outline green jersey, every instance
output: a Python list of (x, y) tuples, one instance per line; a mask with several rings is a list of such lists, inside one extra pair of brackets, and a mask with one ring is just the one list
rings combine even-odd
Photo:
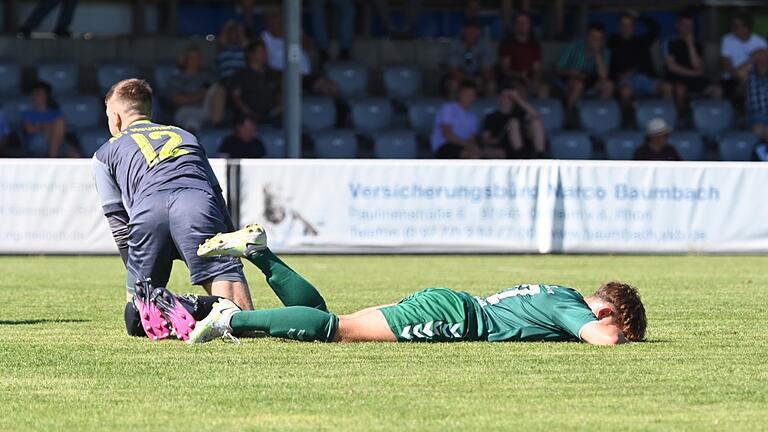
[(579, 340), (582, 327), (598, 321), (580, 293), (570, 288), (554, 285), (532, 284), (523, 284), (506, 289), (486, 298), (474, 297), (472, 301), (483, 325), (478, 326), (483, 332), (482, 338), (489, 341), (518, 341), (535, 340), (558, 341)]

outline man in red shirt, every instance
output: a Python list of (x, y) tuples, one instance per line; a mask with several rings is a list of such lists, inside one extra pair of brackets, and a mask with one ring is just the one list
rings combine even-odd
[(533, 36), (531, 30), (531, 17), (523, 11), (515, 17), (514, 32), (501, 43), (499, 49), (499, 81), (503, 83), (512, 80), (522, 82), (529, 93), (535, 94), (540, 98), (546, 98), (549, 93), (549, 89), (542, 79), (541, 44)]

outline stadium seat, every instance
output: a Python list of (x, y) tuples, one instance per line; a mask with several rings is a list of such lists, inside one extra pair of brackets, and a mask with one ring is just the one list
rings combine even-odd
[(445, 102), (444, 100), (432, 98), (422, 98), (408, 102), (407, 106), (410, 125), (418, 134), (428, 134), (433, 130), (435, 119), (437, 112)]
[(350, 61), (336, 61), (326, 63), (325, 70), (329, 78), (338, 85), (341, 95), (345, 98), (358, 98), (363, 97), (367, 94), (368, 80), (368, 72), (365, 66), (359, 63)]
[(758, 141), (758, 137), (751, 132), (743, 131), (731, 131), (723, 133), (719, 138), (718, 143), (719, 152), (721, 160), (726, 161), (748, 161), (752, 160), (754, 147)]
[(604, 137), (605, 139), (605, 149), (608, 159), (615, 160), (631, 160), (637, 148), (643, 143), (644, 135), (642, 132), (634, 131), (615, 131), (607, 133)]
[(54, 94), (58, 96), (77, 92), (79, 81), (79, 69), (77, 64), (73, 62), (64, 60), (49, 60), (40, 62), (37, 68), (37, 76), (39, 80), (44, 81), (51, 85)]
[(584, 130), (593, 135), (600, 136), (608, 132), (618, 129), (621, 124), (621, 111), (617, 102), (613, 100), (609, 101), (595, 100), (583, 100), (578, 103), (578, 112), (581, 126)]
[(351, 113), (352, 122), (356, 130), (363, 133), (370, 133), (379, 131), (391, 126), (393, 112), (389, 100), (378, 98), (368, 98), (352, 102)]
[(325, 130), (333, 128), (336, 123), (336, 108), (334, 100), (330, 97), (306, 96), (301, 99), (301, 121), (303, 129), (309, 132), (313, 132)]
[(384, 67), (383, 74), (384, 83), (387, 96), (393, 99), (403, 100), (415, 97), (421, 94), (422, 90), (422, 72), (416, 65), (390, 65)]
[(677, 121), (677, 110), (673, 102), (661, 99), (648, 99), (635, 102), (635, 115), (637, 128), (644, 131), (648, 122), (654, 118), (663, 118), (670, 127), (674, 128)]
[(374, 153), (377, 158), (388, 159), (415, 159), (417, 156), (417, 142), (415, 132), (408, 130), (392, 130), (377, 133), (373, 135), (374, 147)]
[(704, 144), (700, 134), (694, 131), (677, 131), (670, 134), (669, 139), (669, 143), (675, 147), (683, 160), (690, 161), (698, 161), (703, 159), (704, 153)]
[(109, 89), (116, 83), (124, 79), (137, 77), (138, 73), (137, 67), (129, 63), (113, 62), (107, 62), (97, 66), (97, 78), (99, 87), (102, 94), (106, 94)]
[(94, 128), (103, 123), (104, 117), (104, 105), (99, 97), (82, 95), (66, 97), (60, 99), (60, 109), (67, 122), (68, 128), (77, 131), (81, 131)]
[(21, 115), (23, 112), (31, 109), (31, 103), (28, 97), (23, 96), (19, 96), (14, 98), (4, 100), (2, 104), (2, 108), (11, 127), (16, 129), (20, 127), (21, 121)]
[(98, 128), (96, 129), (92, 129), (79, 134), (79, 139), (80, 149), (83, 157), (89, 158), (105, 143), (111, 138), (111, 134), (107, 131), (103, 129)]
[(691, 106), (694, 125), (699, 132), (708, 136), (713, 136), (722, 133), (731, 128), (733, 122), (734, 114), (733, 108), (730, 102), (726, 100), (708, 99), (710, 100), (700, 100), (691, 102)]
[(172, 79), (180, 74), (180, 70), (176, 64), (171, 62), (166, 62), (164, 63), (159, 63), (154, 66), (153, 73), (153, 82), (154, 88), (158, 94), (165, 94)]
[(21, 81), (21, 71), (18, 63), (7, 59), (2, 59), (0, 62), (0, 95), (17, 95), (21, 93), (20, 89)]
[(588, 135), (584, 132), (576, 131), (561, 131), (554, 134), (551, 140), (551, 154), (554, 159), (580, 159), (587, 160), (592, 158), (592, 145)]
[(478, 99), (472, 106), (470, 110), (477, 118), (479, 123), (481, 124), (486, 116), (498, 110), (498, 99), (494, 97), (489, 97), (487, 98)]
[(353, 158), (357, 157), (358, 146), (356, 137), (354, 131), (345, 129), (335, 129), (326, 131), (318, 132), (312, 135), (316, 156), (319, 158)]
[(562, 103), (556, 99), (535, 99), (530, 101), (531, 104), (538, 112), (546, 131), (551, 132), (559, 130), (563, 128), (564, 120), (564, 113)]
[(225, 138), (233, 133), (232, 129), (222, 128), (215, 128), (211, 129), (205, 129), (199, 135), (198, 140), (200, 144), (205, 150), (206, 153), (209, 158), (217, 157), (220, 148)]
[(266, 158), (285, 158), (287, 155), (287, 151), (284, 130), (266, 127), (261, 127), (258, 134), (264, 146)]

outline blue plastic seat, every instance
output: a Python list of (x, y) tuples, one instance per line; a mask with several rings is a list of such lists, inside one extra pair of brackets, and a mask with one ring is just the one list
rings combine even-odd
[(100, 90), (105, 95), (114, 84), (122, 80), (130, 78), (136, 78), (138, 74), (138, 71), (137, 67), (129, 63), (115, 62), (109, 62), (101, 64), (97, 68), (97, 79)]
[(58, 96), (77, 92), (79, 80), (79, 68), (77, 64), (71, 61), (63, 60), (49, 60), (40, 62), (37, 68), (37, 76), (39, 80), (46, 82), (51, 85), (54, 94)]
[(25, 111), (31, 110), (32, 107), (28, 97), (22, 96), (6, 99), (2, 103), (2, 108), (11, 127), (15, 129), (19, 128), (21, 124), (21, 114)]
[(367, 93), (368, 81), (368, 72), (365, 66), (359, 63), (350, 61), (337, 61), (326, 63), (325, 68), (326, 73), (330, 79), (336, 83), (342, 96), (347, 99), (364, 97)]
[(390, 159), (415, 159), (417, 156), (417, 142), (415, 132), (408, 130), (392, 130), (377, 133), (373, 135), (374, 147), (374, 153), (377, 158)]
[(734, 113), (733, 108), (730, 102), (725, 100), (708, 99), (710, 100), (698, 100), (691, 103), (694, 125), (698, 131), (708, 136), (714, 136), (730, 129), (733, 125)]
[(484, 118), (490, 114), (498, 110), (498, 99), (491, 97), (478, 99), (469, 110), (477, 117), (479, 123), (482, 124)]
[(334, 129), (332, 130), (318, 132), (312, 135), (316, 156), (319, 158), (353, 158), (357, 157), (358, 146), (356, 137), (354, 131), (343, 129)]
[(730, 131), (722, 134), (718, 141), (719, 152), (721, 160), (726, 161), (748, 161), (752, 160), (753, 152), (754, 148), (758, 141), (758, 137), (753, 132), (739, 131)]
[(79, 139), (80, 149), (83, 157), (92, 157), (95, 152), (105, 143), (111, 138), (111, 134), (107, 130), (100, 128), (88, 130), (79, 134)]
[(587, 160), (592, 158), (592, 144), (588, 136), (585, 132), (575, 131), (562, 131), (554, 134), (551, 140), (551, 153), (553, 158), (558, 159), (574, 159)]
[(224, 139), (233, 133), (232, 129), (220, 128), (214, 128), (210, 129), (205, 129), (199, 134), (198, 141), (205, 150), (208, 158), (216, 158), (223, 143)]
[(607, 133), (604, 137), (605, 149), (608, 159), (615, 160), (629, 160), (633, 159), (634, 153), (644, 140), (644, 134), (637, 131), (615, 131)]
[(556, 99), (534, 99), (529, 102), (538, 112), (540, 118), (546, 131), (551, 132), (562, 129), (564, 124), (564, 112), (562, 103)]
[(95, 96), (78, 95), (66, 97), (60, 99), (60, 109), (66, 120), (68, 127), (76, 131), (81, 131), (97, 127), (105, 121), (104, 114), (104, 104), (102, 100)]
[(422, 98), (410, 101), (407, 104), (408, 116), (410, 125), (418, 134), (429, 134), (434, 126), (435, 118), (438, 111), (445, 102), (444, 100), (433, 98)]
[(403, 100), (415, 97), (422, 93), (422, 72), (416, 65), (390, 65), (384, 67), (383, 73), (383, 77), (387, 96), (394, 99)]
[(608, 132), (619, 129), (621, 122), (621, 111), (617, 102), (612, 100), (611, 101), (595, 100), (583, 100), (578, 103), (578, 111), (581, 127), (586, 131), (595, 136), (601, 136)]
[(284, 131), (280, 129), (262, 127), (259, 131), (258, 135), (264, 146), (266, 158), (285, 158), (287, 155), (287, 149)]
[(703, 159), (704, 153), (704, 144), (700, 134), (694, 131), (677, 131), (670, 134), (669, 139), (669, 143), (675, 147), (683, 160), (690, 161), (698, 161)]
[(372, 133), (385, 129), (391, 125), (393, 112), (389, 100), (378, 98), (368, 98), (355, 101), (352, 104), (351, 116), (354, 127), (357, 131), (364, 133)]
[(328, 97), (310, 96), (302, 97), (301, 104), (301, 121), (303, 129), (309, 132), (313, 132), (325, 130), (333, 128), (337, 121), (335, 103), (332, 98)]
[(11, 95), (17, 95), (21, 93), (20, 89), (21, 81), (21, 71), (19, 65), (13, 61), (5, 59), (0, 60), (0, 95), (10, 96)]
[(635, 113), (636, 125), (639, 130), (644, 130), (650, 121), (655, 118), (663, 118), (669, 126), (674, 128), (677, 122), (677, 109), (672, 101), (660, 99), (648, 99), (635, 102)]

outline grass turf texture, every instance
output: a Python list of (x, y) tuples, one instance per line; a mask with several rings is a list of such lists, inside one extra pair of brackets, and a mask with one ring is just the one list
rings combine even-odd
[[(334, 311), (348, 313), (363, 307), (393, 301), (424, 286), (446, 286), (485, 295), (519, 282), (563, 283), (588, 294), (607, 279), (623, 279), (639, 286), (649, 317), (648, 342), (616, 347), (597, 347), (574, 343), (338, 344), (302, 343), (263, 338), (244, 340), (241, 346), (217, 342), (191, 347), (177, 341), (156, 342), (125, 336), (122, 320), (123, 270), (117, 257), (0, 257), (0, 430), (288, 430), (752, 430), (765, 429), (768, 410), (768, 360), (766, 339), (768, 291), (767, 257), (450, 256), (326, 257), (286, 257), (287, 262), (317, 284)], [(257, 307), (275, 307), (279, 304), (255, 268), (248, 265), (248, 275)], [(170, 287), (178, 291), (190, 291), (184, 265), (177, 265)]]

